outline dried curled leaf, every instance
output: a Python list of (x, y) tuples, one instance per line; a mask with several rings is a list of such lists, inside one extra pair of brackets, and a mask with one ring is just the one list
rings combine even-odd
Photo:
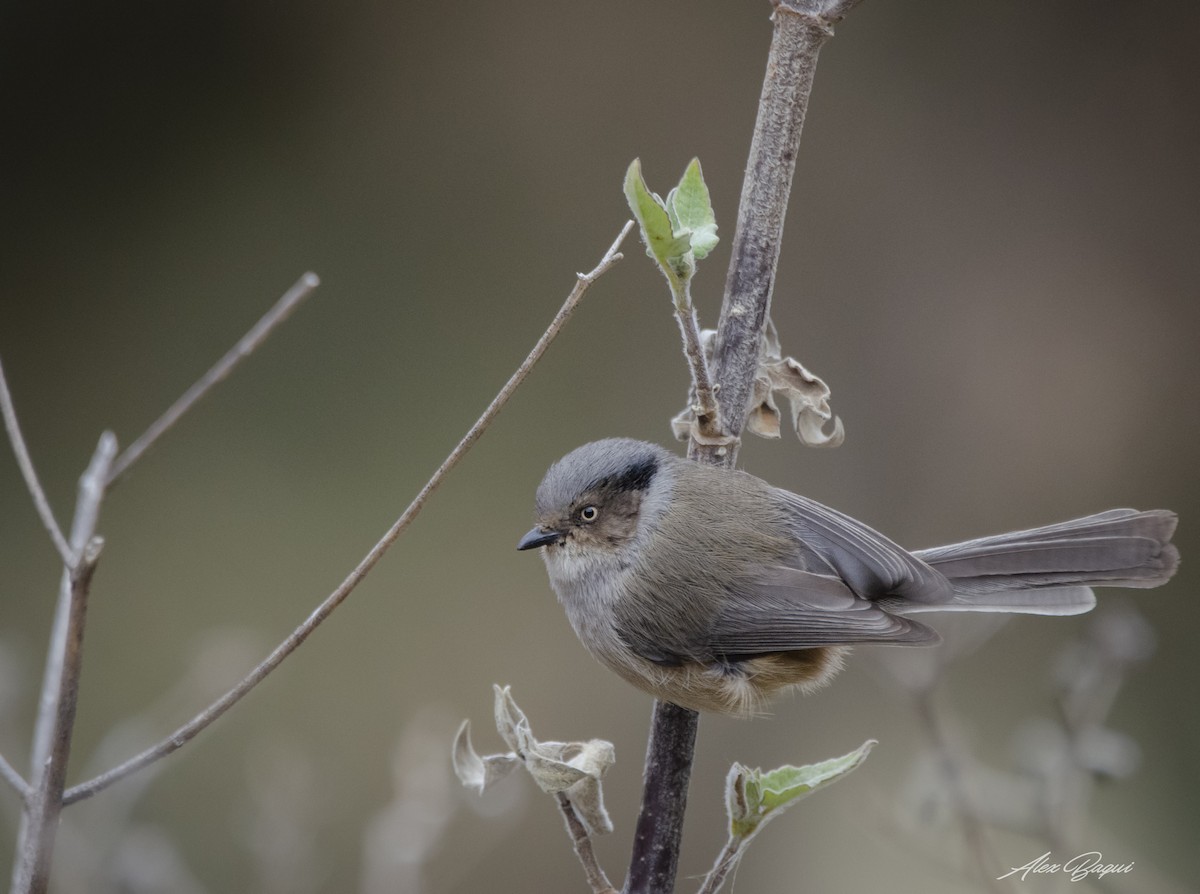
[(475, 752), (470, 739), (469, 720), (464, 720), (455, 738), (452, 753), (453, 766), (456, 774), (464, 786), (475, 789), (481, 795), (496, 782), (508, 775), (520, 762), (514, 754), (499, 754), (480, 756)]
[[(777, 401), (781, 397), (787, 400), (791, 411), (792, 425), (800, 441), (809, 447), (837, 447), (844, 441), (844, 429), (840, 419), (834, 416), (829, 404), (830, 390), (824, 381), (810, 372), (792, 357), (783, 357), (777, 333), (773, 324), (768, 321), (760, 352), (759, 364), (753, 385), (750, 410), (746, 425), (747, 431), (765, 438), (779, 438), (781, 430), (781, 414)], [(676, 438), (682, 440), (692, 436), (695, 426), (694, 395), (690, 395), (689, 406), (672, 419), (672, 429)], [(711, 364), (715, 330), (703, 330), (701, 334), (702, 347)], [(827, 433), (824, 426), (832, 419), (834, 428)]]
[(453, 752), (454, 770), (465, 786), (477, 788), (480, 793), (519, 764), (523, 765), (543, 791), (553, 794), (563, 793), (571, 802), (591, 833), (612, 832), (612, 825), (604, 806), (601, 779), (615, 760), (615, 751), (611, 743), (597, 739), (581, 742), (541, 742), (533, 735), (528, 719), (512, 697), (509, 687), (495, 686), (495, 719), (498, 732), (511, 752), (480, 757), (473, 749), (469, 735), (469, 722), (464, 721), (455, 740)]

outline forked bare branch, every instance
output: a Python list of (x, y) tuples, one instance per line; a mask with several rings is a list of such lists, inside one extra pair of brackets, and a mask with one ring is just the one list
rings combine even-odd
[(89, 586), (104, 542), (95, 535), (109, 471), (118, 446), (111, 432), (103, 432), (89, 466), (81, 478), (70, 538), (71, 551), (80, 558), (72, 567), (64, 568), (49, 645), (32, 748), (30, 784), (21, 817), (12, 889), (17, 894), (39, 894), (47, 889), (50, 867), (60, 815), (77, 702)]

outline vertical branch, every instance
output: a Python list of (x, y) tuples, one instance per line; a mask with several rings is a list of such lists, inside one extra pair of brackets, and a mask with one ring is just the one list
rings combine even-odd
[[(777, 0), (773, 18), (774, 30), (759, 108), (742, 190), (725, 292), (714, 348), (714, 378), (719, 387), (724, 434), (738, 439), (746, 421), (762, 336), (767, 321), (799, 143), (820, 49), (833, 34), (832, 28), (858, 0)], [(692, 443), (688, 456), (710, 463), (731, 466), (737, 453), (736, 441), (731, 449)]]
[[(732, 442), (700, 444), (693, 436), (688, 457), (716, 465), (732, 466), (746, 418), (766, 322), (800, 137), (820, 49), (833, 33), (832, 28), (859, 0), (775, 0), (773, 37), (740, 202), (729, 271), (714, 350), (713, 383), (719, 391), (722, 434)], [(660, 702), (655, 705), (646, 762), (643, 796), (625, 894), (665, 894), (673, 890), (699, 715), (688, 709)]]
[(624, 891), (628, 894), (635, 892), (671, 892), (674, 886), (699, 718), (698, 712), (667, 702), (655, 701), (645, 767), (643, 797), (635, 833), (633, 855)]
[(109, 472), (117, 447), (116, 438), (107, 431), (101, 437), (90, 464), (81, 479), (70, 541), (71, 553), (80, 557), (74, 568), (64, 569), (48, 652), (32, 751), (31, 781), (23, 812), (13, 873), (13, 891), (22, 894), (45, 891), (62, 802), (82, 661), (82, 647), (88, 592), (103, 541), (94, 535)]

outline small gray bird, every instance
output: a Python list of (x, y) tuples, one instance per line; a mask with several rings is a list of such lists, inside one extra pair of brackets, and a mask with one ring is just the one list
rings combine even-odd
[(1169, 580), (1180, 558), (1170, 540), (1178, 519), (1172, 511), (1117, 509), (1063, 523), (910, 553), (859, 521), (747, 474), (687, 461), (652, 443), (610, 438), (577, 448), (549, 469), (536, 494), (536, 526), (518, 542), (518, 550), (541, 548), (553, 587), (581, 641), (594, 656), (633, 685), (657, 697), (697, 710), (746, 716), (760, 713), (770, 698), (794, 686), (806, 692), (829, 681), (841, 667), (849, 645), (868, 643), (915, 646), (938, 643), (938, 633), (910, 616), (929, 611), (987, 611), (1064, 615), (1086, 612), (1096, 604), (1090, 586), (1155, 587)]

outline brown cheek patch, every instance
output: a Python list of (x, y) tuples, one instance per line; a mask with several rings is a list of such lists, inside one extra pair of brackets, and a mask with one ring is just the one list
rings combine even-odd
[(610, 495), (603, 503), (605, 514), (598, 527), (598, 533), (610, 545), (617, 546), (631, 539), (636, 531), (637, 519), (643, 492), (634, 490)]

